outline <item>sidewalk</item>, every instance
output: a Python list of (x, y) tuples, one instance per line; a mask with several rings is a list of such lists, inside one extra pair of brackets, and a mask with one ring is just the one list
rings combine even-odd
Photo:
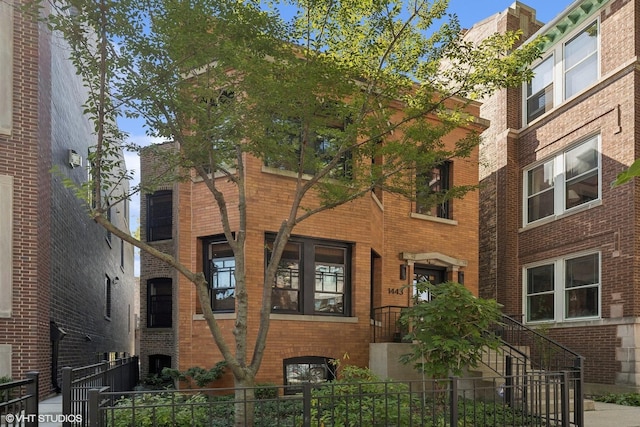
[(640, 427), (640, 407), (626, 406), (599, 402), (595, 402), (595, 410), (591, 411), (585, 411), (584, 415), (585, 427)]
[[(55, 396), (41, 401), (40, 400), (38, 408), (39, 415), (50, 415), (54, 417), (62, 414), (62, 396), (63, 395), (59, 394)], [(42, 422), (44, 423), (39, 423), (39, 427), (61, 427), (63, 423), (51, 422)]]

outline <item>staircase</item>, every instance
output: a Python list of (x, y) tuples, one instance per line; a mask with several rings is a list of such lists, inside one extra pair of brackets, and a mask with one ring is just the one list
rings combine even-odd
[[(510, 405), (515, 405), (540, 413), (555, 414), (562, 409), (561, 399), (567, 399), (570, 412), (583, 413), (581, 412), (595, 409), (595, 403), (590, 400), (585, 400), (582, 393), (583, 375), (582, 357), (544, 335), (504, 315), (502, 321), (491, 331), (501, 338), (503, 346), (497, 350), (486, 351), (478, 367), (469, 369), (469, 374), (481, 383), (496, 382), (496, 376), (505, 381), (498, 385), (498, 393), (503, 393), (505, 401)], [(563, 395), (563, 387), (568, 388)]]

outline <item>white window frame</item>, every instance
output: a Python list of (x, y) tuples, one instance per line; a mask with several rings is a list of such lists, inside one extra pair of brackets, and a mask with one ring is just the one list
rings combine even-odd
[[(602, 195), (602, 159), (601, 138), (601, 134), (593, 134), (567, 147), (557, 154), (534, 163), (525, 168), (522, 173), (522, 225), (525, 227), (557, 219), (567, 213), (580, 210), (601, 201)], [(585, 144), (588, 144), (595, 141), (597, 156), (598, 194), (596, 199), (588, 201), (572, 207), (567, 208), (565, 204), (566, 198), (565, 196), (567, 180), (565, 176), (565, 161), (567, 153)], [(553, 214), (530, 221), (529, 216), (528, 204), (529, 198), (541, 193), (541, 192), (529, 196), (529, 183), (528, 176), (529, 172), (544, 164), (550, 164), (553, 168), (553, 183), (552, 187), (554, 205)]]
[[(529, 324), (536, 324), (580, 321), (600, 319), (602, 314), (602, 252), (592, 250), (571, 254), (563, 257), (545, 260), (525, 265), (522, 268), (522, 281), (523, 285), (522, 306), (522, 313), (524, 313), (524, 323)], [(571, 260), (590, 255), (598, 255), (598, 283), (585, 286), (588, 287), (597, 287), (598, 291), (597, 314), (595, 315), (568, 317), (566, 307), (566, 295), (568, 289), (565, 282), (566, 274), (566, 262)], [(554, 315), (552, 319), (536, 320), (529, 320), (528, 304), (528, 270), (545, 265), (553, 265), (554, 269), (554, 290), (545, 293), (553, 294), (554, 298), (553, 309), (554, 307)]]
[[(528, 94), (529, 83), (524, 83), (522, 87), (522, 109), (523, 113), (522, 118), (524, 128), (568, 100), (574, 98), (598, 82), (601, 77), (601, 30), (600, 19), (587, 20), (587, 22), (567, 35), (562, 42), (556, 44), (546, 52), (543, 57), (532, 65), (533, 71), (539, 65), (551, 57), (553, 57), (553, 75), (551, 85), (553, 85), (551, 107), (546, 111), (531, 120), (528, 119), (528, 101), (530, 97)], [(594, 23), (597, 25), (598, 32), (596, 44), (596, 79), (592, 82), (576, 92), (569, 97), (565, 97), (566, 89), (566, 85), (565, 76), (569, 70), (565, 70), (565, 46)], [(585, 62), (581, 60), (578, 64), (574, 64), (573, 70), (580, 63)]]

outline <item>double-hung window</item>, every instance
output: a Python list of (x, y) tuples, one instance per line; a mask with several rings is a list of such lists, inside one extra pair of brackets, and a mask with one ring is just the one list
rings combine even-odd
[(599, 136), (595, 135), (585, 141), (566, 150), (525, 170), (523, 175), (524, 201), (524, 226), (542, 219), (560, 215), (566, 211), (600, 198), (601, 188), (601, 165), (599, 143)]
[(161, 190), (147, 196), (147, 241), (154, 241), (172, 239), (172, 191), (168, 190)]
[(586, 318), (600, 317), (600, 253), (590, 253), (552, 260), (525, 267), (524, 272), (525, 294), (525, 305), (524, 309), (527, 322), (559, 321)]
[(209, 290), (212, 310), (218, 312), (231, 312), (235, 311), (235, 289), (236, 285), (235, 276), (235, 258), (229, 243), (221, 238), (212, 238), (204, 241), (204, 260), (205, 264), (204, 271), (209, 283)]
[(147, 327), (152, 328), (172, 328), (172, 279), (168, 278), (154, 278), (147, 281)]
[(599, 77), (599, 24), (597, 20), (590, 23), (566, 42), (558, 44), (550, 50), (545, 58), (533, 68), (533, 78), (525, 86), (525, 113), (526, 123), (529, 123), (561, 103), (577, 94), (597, 81)]
[[(286, 246), (278, 266), (275, 282), (272, 287), (272, 312), (298, 314), (323, 314), (343, 316), (349, 316), (350, 264), (351, 249), (349, 244), (337, 242), (292, 237)], [(268, 236), (267, 241), (267, 261), (273, 249), (273, 236)]]

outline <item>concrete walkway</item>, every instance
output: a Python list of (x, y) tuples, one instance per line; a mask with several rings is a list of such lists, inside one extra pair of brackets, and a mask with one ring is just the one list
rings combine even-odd
[(595, 410), (591, 411), (585, 411), (584, 415), (585, 423), (585, 427), (640, 427), (640, 407), (636, 407), (619, 405), (599, 402), (595, 402)]
[[(50, 415), (53, 420), (57, 416), (61, 416), (62, 412), (62, 398), (61, 394), (56, 395), (56, 396), (40, 401), (38, 410), (40, 415)], [(42, 423), (39, 423), (39, 427), (61, 427), (63, 423), (59, 422), (46, 422)]]

